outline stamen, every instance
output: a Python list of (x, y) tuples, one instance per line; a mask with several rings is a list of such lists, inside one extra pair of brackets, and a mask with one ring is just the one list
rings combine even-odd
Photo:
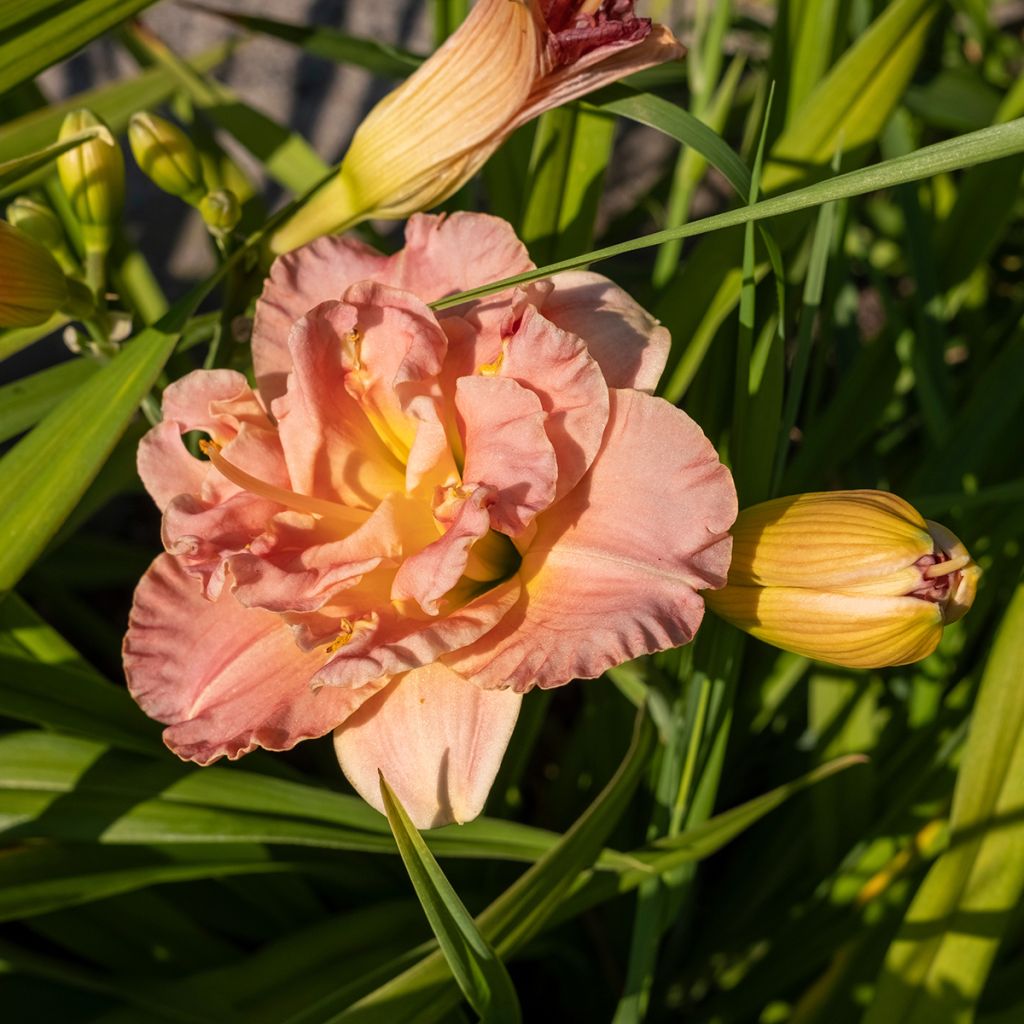
[(577, 12), (578, 15), (594, 15), (602, 5), (603, 0), (585, 0), (580, 5)]
[(200, 440), (199, 447), (218, 471), (227, 479), (243, 489), (294, 510), (316, 516), (325, 521), (349, 527), (358, 527), (368, 519), (371, 513), (365, 510), (350, 508), (340, 504), (293, 492), (265, 482), (247, 473), (231, 463), (220, 454), (221, 446), (215, 442)]
[(347, 618), (341, 618), (339, 626), (339, 634), (326, 648), (326, 653), (331, 656), (351, 641), (354, 634), (354, 626), (351, 620)]
[(958, 557), (934, 564), (924, 569), (922, 574), (925, 578), (933, 579), (959, 571), (965, 567), (970, 563), (971, 559), (969, 555), (963, 555)]

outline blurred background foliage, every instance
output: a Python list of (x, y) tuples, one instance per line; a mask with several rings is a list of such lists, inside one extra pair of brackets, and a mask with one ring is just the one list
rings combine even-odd
[[(0, 575), (7, 592), (0, 602), (0, 996), (10, 1021), (324, 1024), (329, 1021), (691, 1021), (707, 1024), (871, 1024), (1024, 1021), (1024, 590), (1021, 585), (1024, 484), (1024, 158), (1019, 133), (1004, 157), (862, 195), (824, 193), (800, 212), (622, 255), (599, 266), (670, 327), (674, 348), (661, 390), (698, 420), (732, 464), (744, 505), (775, 494), (846, 487), (890, 488), (959, 535), (986, 571), (975, 607), (924, 663), (874, 673), (835, 669), (746, 640), (710, 616), (694, 646), (616, 669), (605, 679), (529, 695), (484, 820), (415, 837), (397, 808), (389, 823), (347, 793), (326, 740), (205, 770), (177, 763), (123, 688), (119, 652), (133, 586), (158, 548), (158, 519), (133, 469), (144, 397), (195, 366), (245, 362), (246, 282), (210, 247), (196, 258), (214, 273), (188, 294), (151, 243), (139, 249), (132, 202), (110, 266), (127, 343), (121, 355), (58, 353), (64, 320), (0, 333)], [(1024, 116), (1024, 9), (1018, 2), (914, 0), (651, 1), (641, 12), (672, 24), (689, 48), (686, 63), (654, 70), (522, 128), (445, 208), (487, 209), (513, 221), (540, 266), (792, 190)], [(123, 136), (131, 113), (148, 109), (177, 120), (243, 205), (243, 230), (257, 230), (283, 198), (306, 194), (340, 154), (307, 118), (280, 123), (216, 77), (231, 55), (270, 37), (314, 62), (364, 69), (380, 92), (414, 68), (423, 55), (326, 25), (289, 23), (289, 4), (259, 5), (232, 17), (232, 41), (179, 55), (153, 32), (145, 0), (0, 0), (0, 166), (51, 145), (66, 110), (87, 104)], [(120, 77), (64, 99), (45, 95), (34, 78), (99, 36)], [(31, 194), (53, 205), (76, 247), (74, 223), (49, 165), (0, 178), (0, 199)], [(422, 8), (437, 44), (465, 17), (465, 0), (436, 0)], [(363, 234), (386, 249), (400, 245), (393, 225), (373, 224)], [(177, 20), (206, 17), (161, 3)]]

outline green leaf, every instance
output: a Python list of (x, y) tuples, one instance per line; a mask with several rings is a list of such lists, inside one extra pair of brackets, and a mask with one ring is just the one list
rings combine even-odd
[(786, 129), (771, 148), (771, 159), (765, 169), (763, 187), (769, 193), (807, 178), (808, 173), (825, 173), (838, 147), (850, 154), (874, 141), (887, 121), (896, 100), (901, 96), (918, 63), (927, 32), (941, 5), (937, 0), (896, 0), (890, 3), (790, 117)]
[(708, 217), (679, 227), (642, 236), (447, 297), (432, 303), (434, 309), (444, 309), (527, 282), (663, 243), (674, 238), (685, 238), (820, 206), (826, 203), (899, 185), (1024, 151), (1024, 123), (1022, 119), (926, 147), (906, 156), (886, 161), (747, 206)]
[(20, 156), (0, 162), (0, 189), (16, 186), (23, 178), (44, 167), (61, 155), (94, 138), (102, 137), (112, 145), (114, 141), (107, 127), (97, 126), (75, 134), (62, 141), (54, 143), (37, 152)]
[(883, 1024), (898, 1019), (903, 1024), (932, 1024), (936, 1021), (970, 1022), (1003, 937), (1024, 892), (1024, 689), (1020, 684), (1020, 668), (1024, 661), (1024, 583), (1020, 583), (1001, 623), (983, 676), (954, 793), (950, 824), (950, 845), (926, 876), (891, 946), (865, 1024)]
[(60, 329), (68, 323), (69, 318), (62, 314), (56, 314), (43, 324), (31, 327), (0, 330), (0, 362)]
[(506, 969), (478, 928), (395, 795), (381, 774), (380, 787), (387, 817), (399, 851), (424, 911), (450, 969), (466, 999), (482, 1019), (494, 1024), (517, 1024), (521, 1019), (517, 996)]
[(76, 358), (22, 378), (0, 387), (0, 442), (8, 440), (34, 425), (47, 413), (100, 369), (99, 363), (88, 359)]
[[(618, 771), (588, 810), (551, 849), (481, 913), (475, 921), (481, 933), (503, 959), (508, 959), (544, 927), (579, 872), (593, 864), (605, 839), (627, 807), (649, 757), (654, 740), (654, 729), (648, 716), (641, 711), (633, 741)], [(329, 1018), (331, 1024), (371, 1023), (385, 1019), (394, 1024), (415, 1020), (420, 1024), (439, 1019), (458, 1004), (459, 994), (442, 953), (438, 949), (341, 1013)]]
[(46, 4), (16, 7), (13, 13), (9, 9), (0, 16), (0, 94), (31, 78), (51, 65), (68, 56), (104, 32), (149, 6), (154, 0), (50, 0)]
[(204, 5), (194, 4), (195, 8), (226, 19), (253, 32), (265, 34), (300, 47), (309, 54), (339, 63), (356, 65), (382, 77), (405, 78), (423, 62), (422, 57), (378, 41), (344, 34), (328, 27), (300, 25), (226, 11)]

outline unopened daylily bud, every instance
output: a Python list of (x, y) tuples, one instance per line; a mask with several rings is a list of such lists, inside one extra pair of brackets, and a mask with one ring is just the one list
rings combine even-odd
[(128, 131), (129, 143), (134, 157), (141, 170), (162, 190), (180, 198), (194, 206), (198, 205), (206, 193), (201, 162), (198, 152), (189, 137), (174, 124), (150, 113), (136, 113), (131, 119)]
[(205, 195), (199, 205), (201, 215), (211, 234), (218, 238), (223, 238), (231, 232), (238, 224), (241, 214), (240, 204), (234, 193), (226, 189), (218, 189)]
[(64, 234), (59, 219), (47, 205), (27, 196), (19, 196), (7, 206), (6, 213), (8, 222), (38, 242), (47, 249), (53, 251), (64, 244)]
[(684, 52), (669, 30), (634, 14), (632, 0), (603, 4), (594, 0), (478, 0), (466, 20), (435, 54), (372, 110), (358, 128), (338, 174), (275, 233), (270, 244), (275, 254), (289, 251), (317, 236), (347, 228), (367, 218), (402, 218), (440, 203), (464, 184), (515, 129), (544, 112), (632, 73), (680, 56)]
[(65, 275), (49, 251), (23, 231), (0, 220), (0, 327), (27, 327), (44, 323), (67, 302), (69, 293)]
[(973, 601), (980, 572), (961, 542), (943, 526), (926, 520), (905, 500), (888, 493), (866, 490), (811, 493), (769, 501), (741, 511), (732, 531), (735, 545), (726, 588), (704, 593), (708, 606), (721, 617), (768, 643), (814, 659), (849, 667), (874, 668), (912, 663), (929, 655), (938, 645), (944, 626), (964, 616)]
[[(87, 252), (107, 253), (111, 245), (115, 228), (119, 221), (125, 194), (125, 168), (121, 150), (108, 128), (106, 133), (79, 145), (57, 158), (57, 168), (61, 184), (73, 211), (82, 228), (82, 237)], [(68, 113), (62, 124), (58, 139), (63, 140), (94, 127), (106, 127), (103, 121), (90, 111), (84, 109)]]

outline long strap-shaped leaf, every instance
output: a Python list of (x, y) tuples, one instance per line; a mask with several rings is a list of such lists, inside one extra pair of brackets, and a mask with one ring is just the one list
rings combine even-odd
[(727, 228), (820, 206), (828, 202), (851, 197), (957, 170), (1024, 151), (1024, 117), (1003, 125), (988, 128), (923, 148), (911, 154), (890, 160), (747, 206), (698, 220), (677, 228), (653, 233), (593, 251), (448, 297), (434, 303), (433, 308), (444, 309), (563, 271), (575, 269), (623, 254), (662, 244), (670, 239), (691, 237)]
[(385, 811), (401, 856), (427, 918), (450, 969), (466, 999), (482, 1019), (492, 1024), (519, 1024), (521, 1015), (515, 990), (504, 966), (447, 879), (404, 809), (382, 775), (380, 785)]
[(69, 55), (120, 22), (131, 17), (151, 4), (155, 0), (79, 0), (58, 4), (24, 4), (17, 21), (4, 25), (0, 32), (0, 94), (31, 78), (46, 68)]

